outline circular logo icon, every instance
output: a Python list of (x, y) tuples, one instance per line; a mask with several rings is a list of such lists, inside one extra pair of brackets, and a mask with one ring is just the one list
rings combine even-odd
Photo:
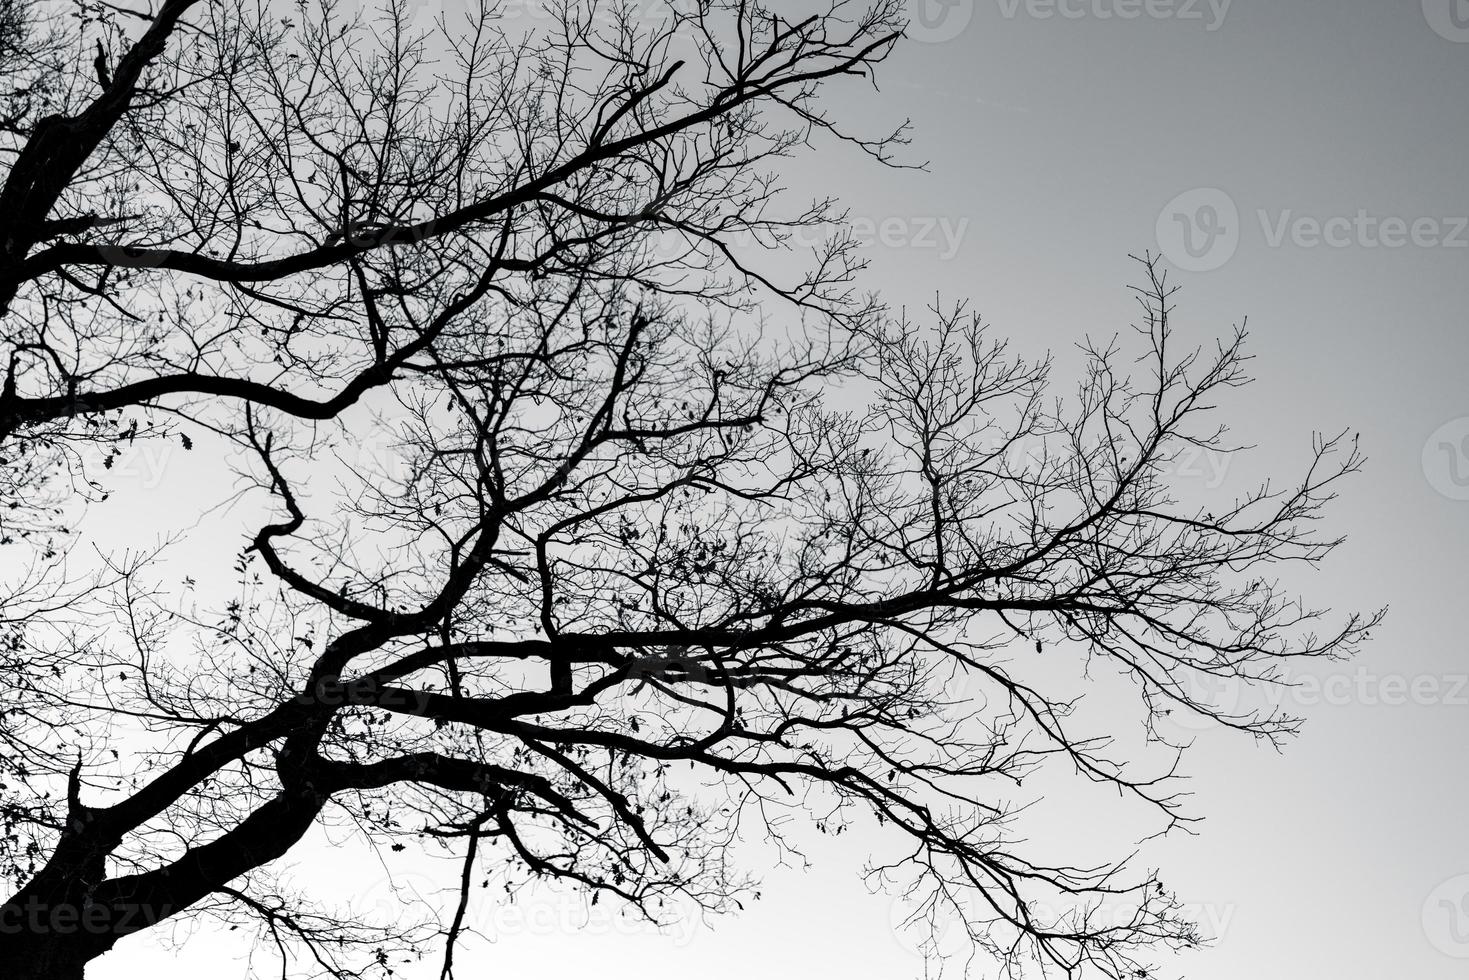
[(421, 919), (427, 914), (438, 915), (439, 906), (446, 889), (445, 882), (419, 872), (399, 871), (377, 879), (359, 893), (353, 904), (354, 908), (370, 922), (398, 922), (408, 919)]
[(1469, 43), (1469, 0), (1422, 0), (1423, 12), (1430, 27), (1440, 36), (1455, 43)]
[(1221, 727), (1217, 716), (1228, 717), (1239, 713), (1244, 697), (1244, 683), (1237, 677), (1214, 674), (1181, 667), (1173, 674), (1177, 679), (1181, 694), (1191, 702), (1209, 709), (1213, 714), (1204, 713), (1171, 699), (1160, 699), (1160, 710), (1167, 712), (1164, 721), (1168, 727), (1182, 732), (1199, 733)]
[(889, 907), (889, 923), (892, 934), (899, 945), (913, 956), (929, 961), (943, 960), (967, 952), (972, 946), (967, 929), (958, 912), (951, 906), (929, 896), (927, 900), (918, 900), (919, 895), (895, 895)]
[(1425, 477), (1434, 490), (1446, 498), (1459, 501), (1469, 501), (1469, 417), (1460, 417), (1442, 425), (1429, 436), (1422, 449), (1422, 466)]
[(1458, 959), (1469, 959), (1469, 874), (1463, 874), (1445, 881), (1432, 891), (1425, 902), (1422, 911), (1422, 922), (1425, 936), (1434, 948), (1445, 955)]
[(943, 43), (956, 39), (967, 29), (974, 16), (974, 0), (908, 0), (908, 26), (905, 37), (915, 41), (930, 44)]
[(1232, 258), (1240, 242), (1240, 224), (1238, 208), (1227, 193), (1217, 188), (1198, 188), (1178, 195), (1163, 208), (1158, 217), (1155, 230), (1158, 247), (1167, 260), (1182, 271), (1205, 272), (1219, 269)]
[(646, 249), (646, 262), (655, 268), (674, 267), (698, 263), (698, 253), (695, 244), (679, 232), (668, 229), (656, 229), (640, 241)]

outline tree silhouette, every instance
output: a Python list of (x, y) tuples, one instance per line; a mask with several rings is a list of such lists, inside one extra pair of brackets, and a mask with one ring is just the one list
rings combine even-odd
[[(1031, 662), (1073, 657), (1130, 678), (1154, 741), (1168, 713), (1194, 714), (1276, 741), (1296, 720), (1210, 703), (1200, 681), (1277, 679), (1289, 659), (1347, 655), (1376, 619), (1354, 615), (1316, 635), (1319, 618), (1269, 578), (1278, 564), (1320, 561), (1337, 543), (1311, 526), (1358, 455), (1340, 439), (1320, 439), (1301, 479), (1205, 509), (1176, 499), (1175, 462), (1192, 450), (1229, 451), (1213, 400), (1245, 381), (1241, 331), (1210, 351), (1177, 348), (1169, 327), (1172, 287), (1145, 256), (1136, 334), (1084, 350), (1087, 369), (1071, 399), (1046, 394), (1051, 364), (1016, 357), (962, 306), (911, 323), (857, 288), (862, 262), (832, 200), (791, 206), (776, 168), (806, 147), (895, 165), (906, 133), (856, 134), (821, 109), (821, 87), (871, 77), (902, 36), (902, 3), (840, 1), (798, 20), (745, 1), (567, 6), (529, 25), (487, 5), (441, 31), (415, 36), (407, 5), (354, 21), (345, 7), (166, 0), (153, 10), (0, 1), (0, 84), (4, 90), (0, 252), (5, 578), (0, 850), (11, 896), (0, 910), (0, 950), (9, 978), (73, 978), (125, 936), (196, 915), (252, 924), (298, 976), (369, 976), (396, 968), (403, 949), (437, 937), (447, 978), (473, 885), (493, 872), (508, 890), (554, 879), (660, 922), (675, 899), (721, 913), (755, 891), (727, 848), (750, 835), (785, 841), (797, 814), (829, 834), (872, 818), (910, 850), (872, 875), (914, 895), (920, 919), (952, 912), (1007, 971), (1141, 977), (1148, 952), (1202, 939), (1152, 872), (1050, 863), (1015, 831), (1023, 777), (1068, 772), (1146, 805), (1158, 832), (1185, 823), (1170, 764), (1154, 770), (1108, 756), (1108, 739), (1076, 730), (1075, 703), (1028, 680)], [(239, 471), (240, 523), (214, 550), (236, 585), (218, 604), (161, 579), (151, 533), (126, 555), (88, 553), (85, 514), (104, 506), (115, 459), (140, 443), (176, 445)], [(319, 826), (346, 827), (363, 848), (448, 850), (460, 899), (425, 933), (332, 907), (272, 865)], [(829, 231), (814, 253), (793, 247)]]

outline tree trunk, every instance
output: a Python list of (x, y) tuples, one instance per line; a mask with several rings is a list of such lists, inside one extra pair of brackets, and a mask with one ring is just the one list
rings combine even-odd
[(32, 934), (0, 937), (0, 974), (8, 980), (84, 980), (86, 963), (101, 952), (78, 936), (58, 933), (47, 935)]
[(76, 816), (83, 811), (76, 807), (69, 830), (64, 833), (48, 865), (14, 895), (0, 903), (0, 976), (7, 980), (83, 980), (85, 964), (110, 949), (123, 934), (118, 927), (122, 920), (115, 909), (92, 901), (90, 883), (102, 878), (103, 855), (112, 838), (105, 835), (90, 837), (80, 831), (89, 821)]

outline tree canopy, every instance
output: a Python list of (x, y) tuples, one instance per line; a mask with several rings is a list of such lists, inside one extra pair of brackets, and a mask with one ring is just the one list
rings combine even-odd
[[(342, 3), (166, 0), (154, 6), (0, 0), (0, 485), (5, 594), (0, 601), (0, 871), (0, 953), (15, 978), (72, 978), (126, 936), (193, 915), (252, 923), (294, 976), (374, 976), (430, 937), (449, 977), (473, 885), (493, 868), (507, 886), (554, 879), (659, 922), (672, 899), (724, 913), (757, 891), (735, 844), (877, 821), (903, 854), (871, 875), (914, 896), (918, 918), (957, 915), (976, 949), (1016, 975), (1145, 976), (1151, 954), (1204, 940), (1154, 873), (1123, 860), (1075, 868), (1062, 841), (1021, 840), (1022, 780), (1039, 771), (1110, 788), (1145, 807), (1147, 836), (1187, 824), (1176, 768), (1114, 756), (1113, 739), (1076, 721), (1077, 701), (1039, 686), (1027, 664), (1054, 657), (1128, 679), (1148, 739), (1166, 744), (1170, 714), (1197, 716), (1272, 741), (1292, 733), (1298, 719), (1210, 701), (1211, 681), (1271, 682), (1291, 659), (1349, 655), (1377, 617), (1318, 611), (1277, 582), (1281, 566), (1320, 562), (1340, 540), (1316, 531), (1323, 506), (1361, 461), (1349, 437), (1317, 438), (1299, 473), (1218, 504), (1193, 501), (1176, 487), (1177, 460), (1196, 451), (1234, 453), (1217, 406), (1247, 380), (1243, 330), (1199, 347), (1174, 336), (1173, 288), (1152, 256), (1142, 258), (1135, 329), (1081, 347), (1085, 367), (1069, 395), (1053, 394), (1051, 361), (1022, 358), (962, 303), (909, 319), (871, 290), (838, 201), (796, 201), (780, 182), (782, 161), (809, 152), (906, 167), (907, 129), (872, 134), (822, 107), (825, 87), (872, 83), (906, 28), (899, 0), (836, 0), (800, 14), (747, 2), (569, 3), (527, 23), (488, 3), (433, 28), (404, 4), (360, 13)], [(146, 525), (123, 554), (89, 549), (88, 526), (105, 516), (115, 460), (145, 442), (178, 446), (239, 477), (229, 500), (190, 501), (240, 518), (204, 549), (231, 594), (202, 600), (155, 571), (169, 550)], [(347, 827), (362, 847), (445, 849), (461, 862), (461, 895), (428, 935), (343, 912), (275, 873), (276, 862), (320, 825)]]

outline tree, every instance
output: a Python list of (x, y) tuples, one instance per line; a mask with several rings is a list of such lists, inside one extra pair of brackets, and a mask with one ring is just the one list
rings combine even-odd
[[(1169, 712), (1195, 713), (1271, 741), (1291, 733), (1295, 719), (1210, 703), (1199, 679), (1276, 680), (1291, 659), (1347, 655), (1376, 620), (1353, 614), (1318, 637), (1319, 618), (1270, 578), (1276, 565), (1322, 560), (1337, 543), (1310, 526), (1359, 457), (1344, 439), (1319, 439), (1303, 478), (1210, 510), (1178, 499), (1170, 475), (1181, 453), (1229, 450), (1212, 399), (1245, 382), (1242, 331), (1205, 354), (1171, 340), (1172, 286), (1146, 256), (1135, 340), (1090, 346), (1077, 395), (1051, 403), (1048, 364), (1016, 357), (961, 305), (914, 325), (859, 290), (856, 243), (836, 231), (791, 274), (796, 243), (842, 219), (832, 200), (791, 207), (774, 168), (809, 145), (895, 165), (906, 133), (855, 134), (821, 110), (821, 86), (873, 76), (902, 35), (901, 3), (840, 1), (797, 19), (743, 1), (569, 6), (531, 27), (487, 5), (457, 28), (415, 35), (406, 5), (354, 22), (343, 7), (167, 0), (151, 12), (83, 2), (71, 10), (9, 0), (0, 9), (5, 155), (0, 256), (5, 547), (26, 557), (5, 602), (3, 856), (12, 895), (0, 909), (0, 957), (23, 980), (74, 978), (123, 937), (191, 915), (253, 922), (300, 975), (369, 976), (423, 936), (329, 907), (271, 870), (314, 826), (349, 825), (362, 847), (448, 847), (462, 863), (459, 902), (437, 927), (448, 977), (472, 885), (493, 870), (510, 890), (556, 879), (658, 920), (671, 896), (726, 912), (755, 889), (725, 853), (750, 820), (781, 841), (792, 810), (828, 833), (874, 818), (912, 850), (875, 878), (906, 874), (924, 915), (950, 906), (1006, 968), (1137, 977), (1150, 950), (1201, 941), (1156, 876), (1116, 862), (1088, 870), (1048, 862), (1017, 841), (1012, 790), (1031, 772), (1069, 771), (1144, 804), (1166, 830), (1185, 822), (1172, 775), (1109, 758), (1106, 739), (1074, 732), (1074, 704), (1025, 679), (1033, 658), (1082, 656), (1133, 681), (1154, 739)], [(202, 604), (157, 577), (158, 548), (83, 559), (85, 505), (103, 506), (117, 453), (147, 439), (214, 453), (247, 481), (239, 497), (268, 515), (218, 547), (235, 594)], [(983, 693), (958, 699), (943, 692), (957, 673)]]

